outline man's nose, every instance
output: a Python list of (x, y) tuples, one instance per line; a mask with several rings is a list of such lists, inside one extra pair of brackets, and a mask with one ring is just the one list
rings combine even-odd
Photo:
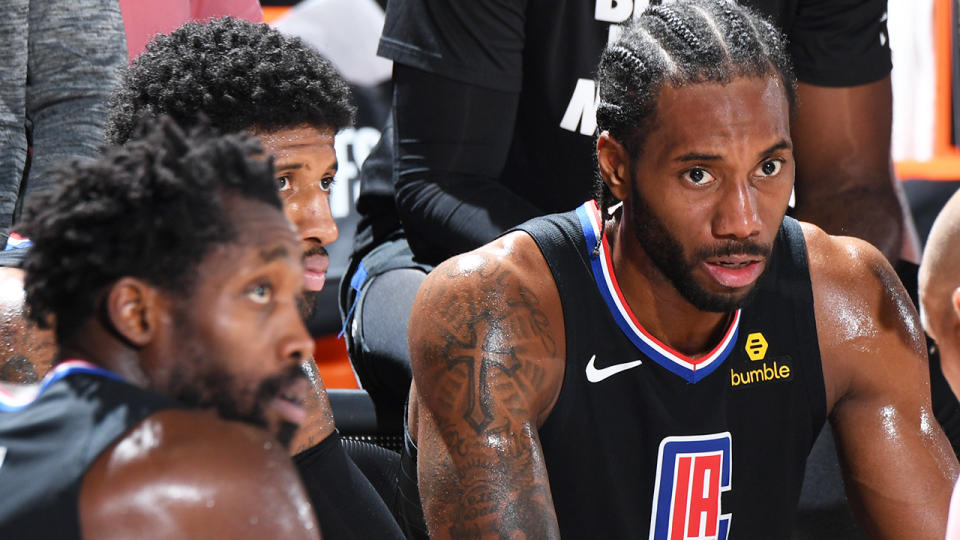
[(713, 232), (715, 237), (733, 239), (745, 239), (760, 233), (761, 221), (756, 193), (754, 189), (745, 181), (729, 184), (723, 193), (715, 210), (713, 221)]
[(314, 343), (301, 318), (294, 302), (290, 302), (289, 313), (284, 324), (285, 332), (278, 345), (278, 358), (282, 364), (297, 364), (313, 356)]
[(322, 190), (318, 185), (304, 190), (297, 194), (287, 201), (285, 210), (288, 218), (296, 227), (301, 239), (316, 239), (323, 245), (328, 245), (334, 242), (338, 237), (338, 229), (330, 208), (329, 192)]

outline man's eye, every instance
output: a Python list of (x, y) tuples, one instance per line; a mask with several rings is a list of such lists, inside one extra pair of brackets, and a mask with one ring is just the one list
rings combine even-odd
[(272, 286), (268, 284), (262, 283), (263, 284), (258, 284), (251, 287), (247, 294), (248, 298), (259, 304), (266, 304), (271, 300), (273, 292)]
[(715, 178), (708, 172), (701, 168), (693, 168), (682, 174), (682, 177), (688, 181), (696, 185), (701, 185), (711, 181)]
[(281, 176), (275, 179), (277, 186), (278, 191), (284, 191), (290, 188), (290, 182), (288, 176)]
[(324, 191), (330, 191), (335, 182), (335, 178), (332, 176), (328, 176), (321, 179), (319, 184), (321, 189)]
[(757, 176), (773, 176), (777, 174), (781, 171), (783, 165), (782, 161), (778, 160), (769, 160), (762, 163), (759, 167), (756, 173)]

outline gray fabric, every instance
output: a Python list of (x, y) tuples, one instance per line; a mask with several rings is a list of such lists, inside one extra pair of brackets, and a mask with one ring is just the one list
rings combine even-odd
[(354, 260), (342, 279), (340, 291), (340, 308), (351, 362), (363, 388), (368, 392), (376, 407), (378, 428), (381, 433), (399, 433), (402, 426), (402, 415), (412, 376), (408, 351), (407, 331), (412, 305), (419, 287), (431, 267), (415, 261), (405, 238), (400, 237), (383, 243), (365, 255), (361, 261)]
[(358, 321), (351, 333), (351, 360), (363, 387), (370, 395), (376, 405), (378, 425), (382, 431), (399, 433), (402, 426), (402, 416), (412, 377), (407, 339), (410, 314), (417, 291), (427, 274), (421, 268), (400, 268), (386, 271), (368, 279), (358, 297), (354, 321)]
[[(102, 144), (108, 97), (118, 79), (118, 68), (127, 62), (126, 41), (118, 0), (5, 0), (3, 14), (0, 18), (0, 157), (0, 248), (4, 245), (12, 224), (25, 196), (50, 185), (49, 168), (61, 160), (73, 157), (91, 157), (97, 155)], [(28, 148), (32, 145), (32, 160), (28, 156)]]

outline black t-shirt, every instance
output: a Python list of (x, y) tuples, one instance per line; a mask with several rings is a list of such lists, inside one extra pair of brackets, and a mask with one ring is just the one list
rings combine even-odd
[[(640, 6), (628, 0), (446, 0), (396, 0), (389, 2), (379, 53), (403, 68), (413, 68), (411, 79), (423, 72), (449, 81), (449, 87), (430, 91), (431, 85), (448, 84), (437, 79), (413, 81), (417, 90), (429, 95), (396, 112), (398, 140), (395, 178), (382, 173), (364, 175), (360, 204), (381, 213), (393, 210), (388, 202), (375, 204), (364, 199), (385, 198), (398, 181), (397, 204), (414, 253), (431, 263), (476, 246), (534, 215), (568, 210), (591, 196), (596, 172), (594, 150), (596, 87), (593, 79), (597, 63), (614, 25), (627, 21)], [(880, 80), (890, 72), (890, 53), (886, 35), (885, 0), (745, 0), (786, 30), (799, 80), (817, 85), (846, 87)], [(396, 233), (401, 221), (383, 219), (391, 224), (378, 231), (361, 231), (360, 252)], [(446, 111), (472, 108), (478, 109), (452, 119)], [(437, 185), (437, 189), (406, 189), (417, 182)], [(456, 84), (473, 89), (457, 93)]]
[(788, 38), (788, 47), (799, 81), (819, 86), (840, 87), (861, 85), (880, 80), (889, 74), (892, 67), (886, 21), (887, 0), (740, 0), (741, 4), (750, 5), (769, 18), (782, 29)]
[[(418, 227), (410, 221), (422, 218), (442, 223), (439, 228), (463, 227), (469, 245), (457, 246), (425, 260), (434, 263), (450, 254), (474, 247), (533, 216), (570, 209), (592, 195), (594, 174), (593, 141), (596, 93), (593, 75), (613, 21), (596, 20), (593, 2), (553, 0), (499, 1), (452, 0), (448, 2), (402, 1), (389, 2), (379, 53), (398, 64), (440, 76), (476, 90), (468, 103), (450, 87), (432, 94), (427, 102), (414, 106), (431, 110), (396, 109), (396, 129), (403, 138), (405, 125), (442, 114), (445, 99), (453, 109), (476, 107), (477, 94), (490, 96), (482, 108), (462, 117), (462, 129), (436, 130), (436, 126), (424, 125), (414, 144), (409, 137), (400, 141), (398, 161), (401, 193), (407, 156), (422, 156), (431, 178), (456, 197), (453, 201), (411, 210), (406, 217), (403, 210), (417, 204), (403, 198), (398, 202), (411, 245), (416, 255), (422, 255), (424, 242), (455, 242), (458, 238), (446, 238), (434, 227)], [(468, 213), (471, 208), (491, 209), (509, 214), (488, 224)], [(490, 183), (505, 189), (475, 193), (471, 188)], [(443, 183), (460, 175), (456, 185)], [(513, 200), (518, 207), (509, 209), (504, 205)], [(469, 236), (485, 228), (472, 241)], [(467, 205), (453, 206), (466, 199)]]
[[(627, 22), (636, 7), (630, 0), (505, 0), (479, 2), (475, 0), (396, 0), (389, 3), (379, 54), (397, 62), (464, 82), (498, 90), (520, 91), (523, 83), (540, 77), (565, 86), (545, 93), (564, 96), (573, 83), (562, 78), (567, 74), (589, 76), (594, 72), (611, 25)], [(826, 86), (846, 86), (864, 84), (881, 79), (889, 73), (891, 64), (886, 25), (886, 0), (739, 0), (742, 4), (751, 6), (779, 26), (789, 38), (789, 49), (801, 81)]]

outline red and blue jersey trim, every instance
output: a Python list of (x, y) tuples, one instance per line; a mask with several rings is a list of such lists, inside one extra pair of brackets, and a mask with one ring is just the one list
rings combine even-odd
[(32, 246), (32, 242), (27, 238), (20, 235), (16, 233), (11, 233), (4, 248), (4, 252), (5, 251), (28, 248)]
[(15, 394), (7, 391), (0, 385), (0, 412), (13, 412), (18, 411), (30, 405), (48, 388), (55, 382), (71, 374), (80, 373), (94, 374), (123, 382), (123, 378), (110, 371), (83, 360), (67, 360), (60, 363), (46, 375), (42, 381), (31, 390), (27, 392), (19, 392)]
[(741, 309), (736, 311), (728, 328), (720, 342), (712, 351), (698, 358), (692, 358), (676, 351), (665, 344), (644, 329), (632, 312), (624, 298), (614, 273), (607, 237), (603, 237), (598, 254), (594, 254), (602, 225), (599, 209), (595, 201), (590, 200), (575, 210), (586, 240), (585, 248), (598, 289), (617, 324), (634, 345), (651, 359), (663, 367), (691, 383), (696, 383), (711, 373), (721, 365), (733, 349), (737, 341), (741, 316)]

